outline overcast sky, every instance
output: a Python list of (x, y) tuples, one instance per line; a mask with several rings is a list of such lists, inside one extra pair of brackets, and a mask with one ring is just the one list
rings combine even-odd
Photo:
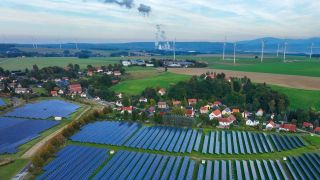
[[(103, 3), (104, 0), (0, 0), (0, 42), (26, 42), (35, 41), (39, 43), (48, 42), (52, 43), (63, 42), (112, 42), (155, 41), (156, 24), (161, 24), (166, 32), (167, 37), (170, 41), (176, 37), (177, 41), (223, 41), (225, 35), (229, 41), (252, 39), (263, 37), (297, 38), (320, 37), (320, 0), (314, 0), (134, 0), (134, 6), (130, 8), (113, 3)], [(151, 7), (151, 12), (147, 16), (138, 12), (137, 8), (141, 3)]]

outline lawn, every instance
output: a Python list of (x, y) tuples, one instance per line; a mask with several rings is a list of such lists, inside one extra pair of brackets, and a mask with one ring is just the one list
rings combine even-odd
[(0, 59), (0, 66), (5, 69), (8, 70), (23, 70), (26, 68), (32, 69), (33, 64), (37, 64), (39, 68), (51, 66), (57, 66), (64, 67), (68, 65), (70, 63), (75, 64), (79, 64), (81, 69), (82, 68), (86, 68), (88, 64), (95, 66), (99, 66), (112, 64), (119, 63), (120, 58), (110, 58), (112, 57), (104, 58), (97, 58), (81, 59), (73, 57), (37, 57), (33, 58), (6, 58)]
[(18, 173), (28, 162), (28, 160), (22, 159), (18, 159), (13, 162), (9, 164), (4, 166), (0, 166), (0, 177), (1, 177), (0, 179), (7, 180), (8, 180), (15, 176), (17, 172)]
[(300, 108), (307, 109), (311, 107), (313, 107), (317, 109), (318, 110), (320, 110), (320, 89), (319, 91), (309, 90), (296, 89), (283, 87), (279, 86), (269, 85), (275, 90), (281, 92), (287, 95), (290, 101), (290, 108), (297, 109), (295, 108)]
[(114, 86), (111, 88), (116, 92), (121, 92), (126, 94), (135, 95), (136, 95), (142, 92), (145, 88), (150, 87), (157, 87), (166, 88), (170, 86), (170, 84), (172, 84), (176, 83), (180, 81), (188, 80), (191, 76), (184, 75), (180, 75), (167, 72), (154, 72), (156, 71), (144, 72), (142, 71), (137, 74), (133, 74), (132, 79), (125, 80)]

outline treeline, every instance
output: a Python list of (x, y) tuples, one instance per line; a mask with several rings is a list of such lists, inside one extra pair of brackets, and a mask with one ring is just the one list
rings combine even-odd
[(246, 77), (240, 79), (236, 78), (226, 79), (225, 74), (217, 74), (215, 79), (205, 78), (206, 74), (199, 77), (193, 77), (188, 81), (183, 81), (169, 87), (165, 96), (158, 95), (157, 90), (153, 88), (147, 88), (142, 92), (142, 96), (149, 98), (155, 99), (157, 102), (159, 99), (166, 100), (179, 100), (183, 102), (186, 102), (188, 98), (195, 98), (205, 103), (211, 103), (217, 100), (230, 107), (236, 107), (245, 110), (252, 111), (256, 111), (261, 108), (268, 113), (285, 113), (289, 105), (289, 101), (287, 96), (279, 92), (273, 90), (265, 84), (256, 84), (252, 83), (250, 79)]
[(80, 130), (81, 127), (89, 123), (97, 120), (102, 117), (108, 112), (108, 108), (105, 108), (101, 110), (92, 110), (87, 113), (80, 118), (79, 120), (73, 121), (65, 128), (63, 129), (61, 133), (58, 134), (52, 138), (43, 145), (38, 151), (34, 157), (32, 157), (32, 162), (33, 166), (29, 170), (31, 173), (35, 175), (41, 172), (42, 168), (49, 159), (52, 158), (57, 151), (64, 146), (69, 137), (73, 135), (75, 133)]

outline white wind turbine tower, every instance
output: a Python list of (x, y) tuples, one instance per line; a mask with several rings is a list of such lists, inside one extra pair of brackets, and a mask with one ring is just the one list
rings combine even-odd
[(222, 59), (225, 60), (225, 56), (226, 42), (226, 36), (223, 44), (223, 50)]
[(313, 53), (314, 43), (312, 43), (310, 49), (310, 60), (311, 60)]
[(173, 44), (173, 56), (175, 62), (176, 59), (176, 39), (175, 37)]
[(279, 57), (280, 45), (278, 42), (277, 55), (277, 57)]
[(262, 38), (261, 43), (261, 64), (263, 62), (264, 56), (264, 54), (265, 42)]
[(284, 49), (283, 54), (284, 52), (283, 57), (283, 61), (286, 62), (286, 52), (288, 43), (286, 41), (284, 44)]
[(233, 47), (234, 45), (234, 65), (236, 62), (236, 43), (235, 41)]

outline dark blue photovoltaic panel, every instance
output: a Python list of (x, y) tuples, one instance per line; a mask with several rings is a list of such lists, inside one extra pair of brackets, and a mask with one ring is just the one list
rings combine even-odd
[(251, 145), (252, 149), (252, 151), (255, 155), (257, 152), (253, 138), (252, 133), (250, 132), (248, 132), (249, 141)]
[(209, 143), (209, 148), (208, 152), (211, 154), (213, 154), (214, 150), (215, 136), (215, 132), (213, 131), (211, 131)]
[(130, 160), (128, 166), (125, 166), (125, 170), (121, 170), (120, 173), (121, 173), (119, 177), (117, 178), (120, 179), (125, 179), (123, 178), (128, 177), (129, 174), (132, 169), (136, 166), (137, 166), (137, 164), (139, 161), (140, 160), (145, 157), (143, 153), (138, 153), (130, 163)]
[(152, 143), (149, 147), (148, 149), (151, 150), (155, 149), (155, 148), (159, 142), (162, 138), (166, 138), (164, 137), (163, 136), (166, 130), (166, 128), (161, 128), (161, 130), (160, 131), (154, 139), (152, 139)]
[(266, 133), (263, 133), (265, 139), (267, 143), (268, 147), (271, 152), (274, 152), (274, 150), (272, 146)]
[(179, 152), (180, 148), (181, 148), (182, 144), (187, 132), (185, 128), (181, 133), (179, 138), (174, 148), (174, 152)]
[(266, 173), (269, 179), (273, 179), (270, 169), (268, 165), (267, 161), (263, 160), (264, 169), (265, 169), (267, 173)]
[(260, 176), (261, 180), (265, 180), (265, 175), (262, 168), (261, 163), (259, 160), (256, 160), (256, 162)]
[(108, 157), (108, 150), (103, 148), (87, 147), (83, 146), (78, 146), (70, 145), (63, 149), (62, 152), (65, 151), (64, 153), (57, 153), (57, 158), (49, 163), (48, 165), (44, 167), (44, 173), (36, 178), (39, 180), (46, 179), (44, 180), (67, 179), (88, 179), (99, 167)]
[[(222, 160), (221, 163), (221, 180), (226, 180), (227, 178), (227, 164), (225, 160)], [(230, 135), (231, 137), (231, 134)]]
[(189, 157), (185, 157), (183, 161), (179, 172), (178, 173), (178, 180), (183, 180), (185, 176), (189, 161)]
[(192, 133), (192, 129), (188, 129), (187, 133), (184, 140), (180, 150), (180, 152), (184, 153), (185, 152), (186, 152), (189, 141)]
[(169, 145), (173, 138), (177, 130), (178, 129), (173, 128), (170, 132), (169, 136), (168, 137), (161, 148), (162, 151), (166, 151), (167, 150)]
[[(129, 175), (128, 176), (124, 176), (127, 177), (127, 179), (134, 179), (134, 178), (140, 170), (144, 164), (147, 160), (149, 156), (149, 154), (145, 153), (144, 153), (142, 157), (136, 165), (135, 164), (133, 169), (130, 167), (128, 167), (128, 170), (131, 171)], [(113, 160), (115, 158), (114, 156)]]
[(59, 122), (50, 120), (31, 120), (19, 118), (0, 117), (0, 154), (7, 153), (16, 153), (19, 146), (28, 142), (38, 137), (40, 133), (46, 130), (51, 128), (56, 125), (60, 123)]
[(51, 117), (68, 117), (77, 110), (80, 106), (79, 106), (75, 104), (60, 100), (45, 100), (47, 101), (42, 101), (34, 103), (27, 104), (21, 107), (17, 108), (16, 108), (11, 112), (6, 113), (4, 116), (15, 117), (31, 118), (40, 119), (47, 119)]
[(206, 154), (207, 152), (208, 146), (209, 136), (207, 135), (205, 135), (204, 142), (203, 144), (202, 153)]
[(220, 143), (219, 134), (221, 133), (217, 132), (216, 134), (215, 145), (215, 154), (220, 154)]
[(176, 179), (176, 177), (178, 170), (181, 160), (181, 157), (179, 156), (177, 157), (171, 172), (170, 175), (169, 179)]
[(244, 147), (243, 144), (244, 146), (241, 134), (241, 132), (237, 132), (238, 140), (240, 147), (240, 153), (243, 154), (245, 153)]
[(162, 128), (156, 128), (152, 133), (150, 136), (148, 136), (147, 140), (143, 146), (142, 145), (142, 149), (148, 149), (154, 141), (154, 140), (157, 136), (161, 129)]
[(162, 155), (157, 155), (155, 159), (149, 168), (148, 172), (145, 174), (144, 179), (149, 180), (150, 180), (152, 176), (155, 172), (162, 158)]
[(228, 154), (233, 154), (232, 150), (232, 146), (231, 133), (228, 132), (227, 135), (227, 144)]
[(197, 131), (196, 130), (192, 130), (192, 134), (190, 140), (187, 150), (188, 153), (192, 153), (191, 152), (195, 143), (196, 138), (197, 134)]
[(197, 137), (195, 142), (194, 151), (197, 151), (198, 153), (199, 149), (199, 148), (201, 140), (202, 134), (202, 130), (198, 130), (198, 132)]
[(250, 160), (249, 162), (252, 175), (253, 179), (258, 179), (256, 169), (254, 165), (254, 161)]
[(167, 150), (167, 151), (172, 152), (174, 147), (176, 144), (180, 135), (182, 130), (180, 129), (178, 129), (175, 134)]
[(222, 154), (226, 154), (226, 140), (225, 131), (222, 131), (221, 134), (221, 152)]
[(164, 134), (163, 134), (161, 138), (157, 143), (155, 148), (153, 149), (157, 150), (160, 150), (163, 145), (167, 139), (170, 133), (171, 129), (172, 128), (166, 128), (166, 130)]
[(239, 154), (238, 147), (238, 142), (236, 134), (237, 133), (233, 131), (232, 134), (233, 145), (234, 151), (235, 154)]
[(204, 171), (204, 166), (205, 165), (201, 164), (200, 163), (198, 171), (197, 180), (202, 180), (203, 179)]
[(139, 180), (143, 179), (144, 176), (147, 171), (151, 165), (156, 156), (157, 155), (151, 154), (148, 159), (139, 172), (136, 177), (136, 179), (140, 179)]
[(120, 174), (121, 173), (122, 173), (132, 160), (133, 162), (136, 156), (140, 156), (138, 154), (134, 152), (135, 153), (130, 153), (126, 159), (126, 160), (122, 162), (118, 168), (111, 174), (109, 175), (111, 176), (107, 176), (111, 179), (116, 179)]
[(74, 141), (83, 142), (89, 142), (93, 143), (106, 144), (117, 145), (119, 146), (124, 144), (124, 143), (142, 126), (136, 123), (131, 123), (117, 122), (113, 121), (109, 122), (105, 121), (106, 122), (97, 122), (90, 124), (87, 125), (82, 128), (80, 132), (72, 136), (70, 139)]
[(243, 178), (241, 167), (240, 161), (236, 160), (235, 162), (236, 164), (236, 168), (237, 180), (242, 180)]
[(157, 169), (156, 170), (154, 175), (152, 179), (158, 180), (159, 178), (160, 180), (161, 173), (163, 169), (163, 168), (167, 168), (165, 166), (166, 162), (167, 164), (168, 156), (163, 156), (163, 157)]
[(169, 160), (164, 170), (162, 175), (161, 180), (165, 180), (168, 179), (170, 171), (171, 171), (172, 167), (173, 166), (176, 159), (174, 156), (171, 156), (169, 159)]
[(254, 136), (253, 140), (254, 139), (256, 146), (257, 144), (258, 151), (259, 153), (263, 153), (262, 146), (261, 148), (261, 143), (257, 134), (258, 133), (253, 133), (253, 138)]
[(278, 167), (279, 168), (282, 175), (282, 179), (283, 178), (286, 180), (288, 180), (288, 178), (286, 174), (284, 169), (279, 160), (276, 160), (276, 163)]
[(3, 99), (0, 98), (0, 106), (5, 106), (6, 104)]
[(193, 174), (194, 173), (195, 161), (191, 160), (190, 161), (187, 173), (186, 178), (186, 180), (192, 180)]
[(244, 171), (244, 176), (246, 177), (250, 177), (248, 166), (247, 161), (243, 160), (242, 162)]
[[(220, 180), (220, 164), (218, 160), (217, 160), (215, 161), (214, 162), (214, 171), (213, 175), (214, 173), (214, 178), (212, 179), (216, 180)], [(223, 173), (222, 176), (224, 176)]]
[(211, 179), (212, 169), (212, 161), (207, 161), (206, 171), (205, 178), (206, 180), (210, 180)]
[(244, 140), (246, 151), (248, 154), (251, 154), (251, 151), (247, 137), (247, 133), (246, 132), (242, 132), (242, 135)]
[(270, 160), (269, 160), (271, 167), (272, 171), (274, 172), (276, 180), (277, 179), (281, 179), (281, 177), (278, 170), (275, 165), (274, 161)]

